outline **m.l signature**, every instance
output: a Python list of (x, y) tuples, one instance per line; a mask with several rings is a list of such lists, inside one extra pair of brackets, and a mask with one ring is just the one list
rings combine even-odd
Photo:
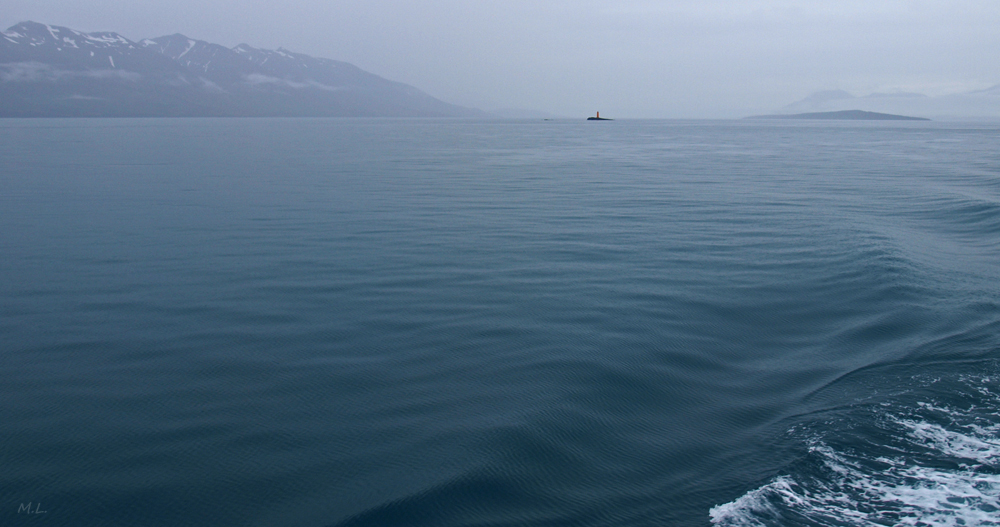
[(39, 502), (35, 505), (34, 511), (32, 508), (33, 502), (29, 502), (26, 504), (22, 503), (19, 505), (18, 514), (44, 514), (48, 512), (41, 510), (41, 503)]

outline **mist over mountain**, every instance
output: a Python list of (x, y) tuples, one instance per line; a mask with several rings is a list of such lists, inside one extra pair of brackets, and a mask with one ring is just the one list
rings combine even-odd
[(112, 32), (88, 33), (32, 22), (19, 23), (0, 34), (0, 117), (148, 117), (173, 116), (402, 117), (475, 117), (487, 115), (481, 111), (448, 104), (406, 84), (390, 81), (345, 62), (308, 56), (282, 49), (264, 51), (244, 44), (229, 48), (177, 34), (134, 42)]
[(930, 117), (936, 119), (1000, 119), (1000, 84), (987, 89), (932, 97), (924, 94), (908, 92), (874, 93), (863, 96), (857, 96), (841, 90), (823, 91), (817, 92), (776, 111), (780, 114), (793, 114), (815, 112), (837, 112), (851, 110)]

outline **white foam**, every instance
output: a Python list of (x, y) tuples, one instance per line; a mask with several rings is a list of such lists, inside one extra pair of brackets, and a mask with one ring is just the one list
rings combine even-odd
[[(712, 508), (709, 513), (714, 525), (726, 527), (748, 527), (782, 525), (782, 515), (800, 515), (820, 525), (873, 525), (968, 527), (1000, 526), (1000, 473), (1000, 441), (997, 436), (998, 425), (981, 423), (966, 411), (921, 404), (922, 410), (943, 413), (952, 424), (950, 428), (918, 419), (905, 419), (888, 416), (888, 421), (899, 425), (907, 441), (930, 452), (907, 457), (864, 459), (837, 452), (822, 442), (817, 442), (810, 451), (822, 460), (824, 469), (817, 479), (797, 481), (790, 476), (781, 476), (731, 502)], [(928, 457), (944, 461), (933, 466), (916, 461)], [(887, 465), (883, 471), (872, 471), (873, 461)]]
[(982, 527), (1000, 525), (1000, 474), (978, 474), (972, 471), (951, 471), (917, 466), (899, 469), (894, 468), (883, 474), (864, 474), (849, 470), (843, 480), (808, 488), (799, 485), (790, 477), (784, 476), (729, 503), (712, 508), (709, 513), (713, 524), (722, 527), (751, 527), (781, 524), (782, 512), (788, 511), (811, 519), (821, 524), (842, 525), (884, 525), (887, 520), (898, 526), (916, 526), (920, 525)]
[(798, 503), (803, 502), (793, 488), (796, 484), (790, 477), (782, 476), (762, 487), (751, 491), (732, 502), (714, 507), (709, 512), (713, 524), (726, 527), (763, 527), (765, 519), (775, 519), (780, 516), (780, 512), (771, 502), (771, 497), (778, 497), (783, 501)]
[[(945, 455), (966, 460), (974, 460), (982, 464), (992, 464), (1000, 460), (1000, 443), (994, 439), (988, 439), (953, 431), (949, 431), (938, 425), (920, 421), (901, 420), (897, 422), (910, 430), (909, 435), (920, 443)], [(982, 427), (973, 427), (980, 433), (989, 431)]]

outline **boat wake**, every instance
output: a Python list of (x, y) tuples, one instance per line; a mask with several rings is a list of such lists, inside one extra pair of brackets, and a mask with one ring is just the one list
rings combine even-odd
[[(709, 510), (713, 525), (722, 527), (807, 525), (812, 526), (866, 526), (887, 525), (910, 526), (1000, 526), (1000, 421), (998, 417), (1000, 378), (991, 376), (957, 378), (967, 389), (965, 405), (941, 404), (933, 400), (918, 402), (907, 410), (887, 401), (856, 409), (862, 412), (841, 420), (794, 429), (792, 434), (804, 434), (809, 446), (806, 457), (790, 466), (788, 472), (732, 501)], [(818, 434), (816, 426), (833, 426)]]

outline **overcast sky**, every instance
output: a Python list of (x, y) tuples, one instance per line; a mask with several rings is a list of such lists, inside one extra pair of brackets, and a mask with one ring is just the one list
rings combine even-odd
[(567, 116), (588, 115), (598, 110), (613, 117), (734, 117), (773, 110), (820, 90), (841, 89), (855, 93), (906, 91), (937, 95), (1000, 85), (1000, 1), (996, 0), (658, 0), (322, 0), (4, 0), (0, 23), (6, 28), (26, 19), (86, 31), (115, 31), (132, 40), (177, 33), (231, 47), (241, 43), (268, 49), (280, 47), (310, 55), (346, 61), (378, 75), (415, 86), (445, 101), (487, 109), (530, 108)]

